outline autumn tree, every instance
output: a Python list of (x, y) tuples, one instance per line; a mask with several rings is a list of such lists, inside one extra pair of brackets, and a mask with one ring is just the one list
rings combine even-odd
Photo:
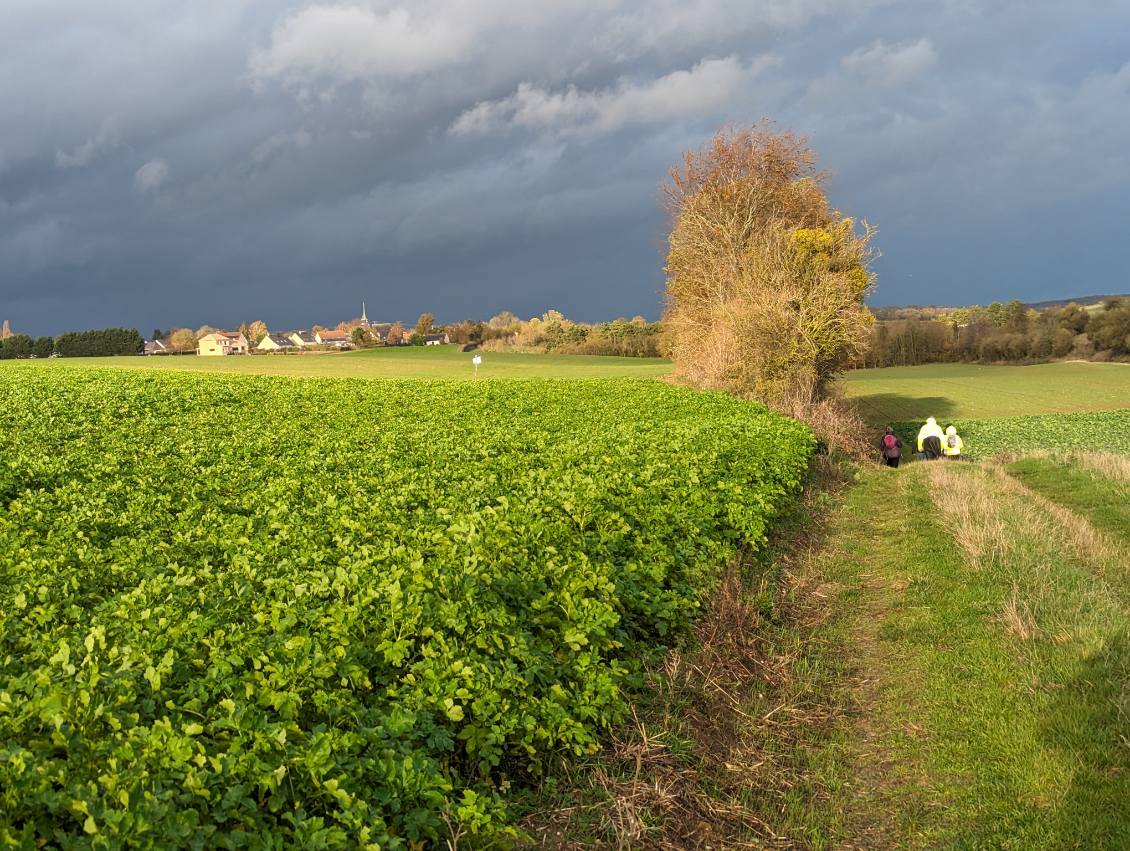
[(490, 329), (498, 331), (507, 332), (513, 331), (515, 327), (519, 325), (521, 321), (518, 316), (509, 311), (503, 311), (491, 317), (487, 324)]
[(465, 344), (470, 341), (471, 335), (472, 324), (469, 319), (462, 322), (447, 324), (442, 330), (447, 333), (451, 342), (457, 344)]
[(435, 320), (432, 313), (424, 312), (419, 317), (414, 329), (416, 334), (422, 335), (426, 335), (430, 333)]
[(803, 138), (762, 125), (722, 131), (702, 150), (688, 151), (663, 188), (671, 223), (666, 262), (666, 347), (680, 379), (697, 386), (724, 389), (764, 401), (790, 412), (802, 411), (823, 396), (832, 378), (865, 351), (873, 318), (862, 301), (872, 285), (870, 241), (874, 231), (830, 207), (814, 157)]
[(197, 337), (191, 329), (181, 328), (170, 332), (168, 340), (169, 349), (179, 352), (185, 352), (195, 350), (197, 343)]
[(386, 339), (386, 343), (391, 346), (396, 345), (400, 345), (405, 336), (404, 328), (401, 322), (397, 321), (391, 325), (388, 331)]
[(250, 344), (254, 346), (261, 342), (269, 333), (268, 325), (261, 320), (256, 320), (248, 326), (247, 338)]

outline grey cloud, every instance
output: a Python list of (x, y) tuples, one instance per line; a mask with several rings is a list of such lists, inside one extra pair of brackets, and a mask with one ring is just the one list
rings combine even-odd
[(169, 165), (162, 159), (153, 159), (140, 166), (134, 176), (134, 182), (137, 189), (142, 192), (153, 192), (160, 188), (168, 179), (170, 175)]
[[(1114, 0), (940, 3), (926, 19), (910, 0), (561, 0), (524, 4), (503, 0), (423, 0), (409, 4), (368, 0), (200, 0), (192, 4), (8, 0), (0, 43), (0, 307), (19, 331), (50, 332), (102, 322), (159, 325), (231, 324), (258, 316), (279, 327), (340, 319), (366, 295), (385, 316), (410, 318), (427, 308), (446, 320), (506, 308), (532, 314), (552, 305), (586, 318), (660, 311), (662, 226), (657, 186), (683, 149), (703, 143), (721, 124), (769, 117), (808, 135), (832, 177), (833, 202), (880, 225), (879, 302), (1049, 295), (1076, 288), (1063, 259), (1120, 216), (1130, 178), (1126, 152), (1130, 129), (1130, 12)], [(1116, 264), (1087, 257), (1081, 290), (1122, 289)]]
[(912, 80), (935, 64), (937, 57), (937, 52), (929, 38), (920, 38), (916, 40), (893, 45), (889, 45), (880, 40), (865, 48), (857, 49), (843, 59), (843, 67), (885, 85), (898, 85)]
[(55, 157), (56, 167), (61, 169), (78, 168), (88, 165), (97, 157), (115, 148), (120, 142), (120, 137), (113, 123), (108, 120), (103, 122), (97, 133), (76, 147), (70, 150), (57, 150)]
[(678, 70), (641, 84), (621, 81), (611, 89), (595, 92), (582, 92), (572, 86), (558, 93), (525, 83), (520, 84), (514, 94), (497, 101), (485, 101), (462, 113), (451, 126), (450, 131), (456, 135), (484, 133), (507, 126), (554, 130), (564, 133), (608, 133), (629, 125), (683, 120), (716, 114), (765, 68), (777, 61), (771, 57), (760, 57), (746, 64), (732, 56), (721, 59), (703, 60), (688, 70)]

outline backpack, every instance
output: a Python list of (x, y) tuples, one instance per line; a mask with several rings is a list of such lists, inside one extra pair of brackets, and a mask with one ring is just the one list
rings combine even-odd
[(888, 434), (884, 436), (882, 441), (884, 449), (888, 450), (892, 450), (895, 448), (897, 440), (893, 434)]
[(956, 435), (948, 435), (947, 438), (947, 446), (950, 448), (955, 448), (957, 445), (958, 439)]

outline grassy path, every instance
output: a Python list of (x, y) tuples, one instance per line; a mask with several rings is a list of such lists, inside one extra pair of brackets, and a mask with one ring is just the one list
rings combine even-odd
[(940, 464), (867, 472), (833, 520), (830, 543), (815, 566), (830, 584), (833, 616), (824, 630), (827, 652), (839, 652), (849, 677), (852, 712), (818, 747), (833, 757), (809, 781), (826, 789), (818, 808), (790, 826), (793, 835), (816, 847), (1130, 848), (1130, 659), (1130, 585), (1119, 553), (1104, 549), (1101, 537), (1086, 535), (1087, 522), (1042, 512), (1025, 487), (997, 468)]

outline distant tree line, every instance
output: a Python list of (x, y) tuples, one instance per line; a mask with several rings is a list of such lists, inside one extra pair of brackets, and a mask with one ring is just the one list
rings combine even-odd
[(142, 350), (144, 342), (137, 329), (110, 328), (106, 329), (66, 333), (54, 338), (45, 336), (34, 339), (28, 335), (14, 334), (0, 339), (0, 359), (46, 358), (56, 354), (65, 357), (86, 357), (139, 354)]
[(924, 308), (882, 309), (876, 311), (878, 320), (872, 330), (870, 344), (860, 364), (867, 367), (901, 366), (940, 362), (986, 362), (1029, 363), (1053, 359), (1072, 358), (1103, 361), (1130, 357), (1130, 298), (1113, 298), (1089, 308), (1074, 304), (1037, 311), (1017, 301), (953, 309)]
[(55, 338), (55, 351), (62, 357), (91, 357), (121, 355), (134, 355), (143, 352), (144, 340), (137, 329), (109, 328), (105, 329), (67, 333)]
[(364, 327), (356, 320), (341, 323), (337, 328), (349, 334), (352, 344), (359, 349), (377, 346), (423, 345), (428, 335), (446, 334), (451, 343), (466, 346), (480, 346), (493, 351), (514, 350), (547, 353), (604, 355), (636, 357), (656, 357), (660, 355), (660, 324), (648, 321), (641, 316), (602, 323), (589, 324), (570, 320), (559, 311), (551, 310), (524, 321), (511, 311), (503, 311), (486, 321), (471, 319), (445, 324), (437, 324), (432, 313), (422, 313), (414, 326), (405, 327), (399, 321), (390, 325), (380, 324)]
[[(570, 320), (559, 311), (550, 310), (539, 316), (523, 321), (511, 312), (500, 313), (481, 326), (482, 341), (487, 349), (498, 350), (513, 349), (562, 354), (580, 354), (637, 357), (659, 357), (661, 323), (649, 322), (640, 315), (630, 319), (619, 318), (610, 322), (590, 324)], [(461, 341), (450, 326), (447, 330), (453, 342)]]
[(35, 357), (50, 357), (54, 350), (54, 340), (50, 337), (42, 337), (35, 339), (27, 335), (19, 334), (14, 334), (0, 340), (0, 360)]

